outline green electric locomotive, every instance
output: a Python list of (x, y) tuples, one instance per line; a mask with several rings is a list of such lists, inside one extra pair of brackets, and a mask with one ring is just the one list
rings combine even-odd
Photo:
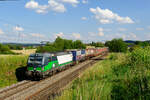
[(26, 73), (28, 77), (37, 77), (42, 78), (44, 77), (52, 74), (58, 70), (64, 69), (67, 65), (71, 65), (73, 61), (72, 62), (73, 55), (72, 57), (72, 53), (68, 52), (60, 52), (56, 53), (39, 53), (31, 54), (28, 59), (27, 67), (27, 71)]

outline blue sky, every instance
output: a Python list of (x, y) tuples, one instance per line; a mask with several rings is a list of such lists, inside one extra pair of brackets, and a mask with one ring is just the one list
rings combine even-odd
[(146, 40), (150, 39), (150, 19), (149, 21), (150, 15), (149, 11), (150, 9), (150, 5), (149, 7), (150, 1), (148, 0), (19, 0), (17, 1), (0, 1), (0, 42), (13, 42), (34, 43), (38, 43), (41, 41), (53, 41), (58, 36), (68, 39), (72, 39), (74, 40), (79, 39), (84, 42), (99, 41), (103, 41), (110, 40), (114, 38), (122, 38), (125, 40)]

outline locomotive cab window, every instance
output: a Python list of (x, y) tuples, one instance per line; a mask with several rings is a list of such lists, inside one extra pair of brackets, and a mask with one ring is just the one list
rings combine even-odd
[(43, 57), (29, 57), (28, 62), (28, 63), (37, 64), (42, 64), (42, 61)]
[(52, 61), (56, 61), (57, 59), (57, 57), (56, 56), (52, 56)]
[(44, 61), (44, 65), (47, 65), (51, 60), (51, 58), (49, 57), (45, 57)]

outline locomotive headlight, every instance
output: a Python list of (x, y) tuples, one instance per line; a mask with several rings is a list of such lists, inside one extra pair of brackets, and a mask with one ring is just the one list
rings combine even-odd
[(44, 69), (44, 65), (42, 68), (42, 72)]

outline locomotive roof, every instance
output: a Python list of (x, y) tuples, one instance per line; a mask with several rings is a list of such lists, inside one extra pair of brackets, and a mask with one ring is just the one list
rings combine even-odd
[(71, 52), (56, 52), (55, 54), (56, 56), (68, 54), (71, 54)]
[(38, 57), (43, 56), (53, 56), (55, 54), (49, 53), (36, 53), (34, 54), (30, 54), (30, 57), (40, 56)]
[(39, 57), (42, 56), (40, 57), (45, 56), (56, 56), (68, 54), (71, 54), (71, 52), (57, 52), (53, 53), (38, 53), (30, 54), (30, 57), (34, 57), (37, 56)]

